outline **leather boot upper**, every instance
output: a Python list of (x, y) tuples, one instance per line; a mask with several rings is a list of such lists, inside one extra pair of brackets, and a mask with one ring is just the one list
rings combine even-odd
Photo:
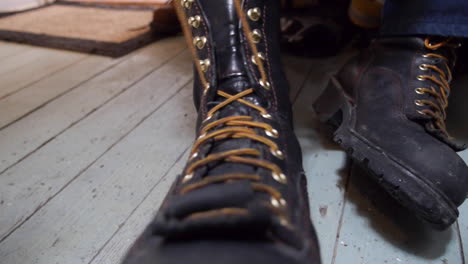
[[(287, 81), (282, 71), (279, 53), (279, 1), (253, 0), (183, 0), (174, 2), (177, 12), (194, 59), (194, 101), (198, 112), (197, 135), (186, 166), (171, 188), (155, 219), (129, 253), (129, 258), (136, 263), (151, 263), (151, 258), (167, 263), (192, 259), (197, 263), (319, 263), (320, 259), (314, 230), (310, 222), (307, 195), (300, 148), (293, 131)], [(184, 252), (184, 257), (176, 257)]]
[(450, 92), (451, 73), (456, 61), (455, 53), (457, 44), (450, 40), (441, 40), (417, 37), (389, 37), (375, 40), (368, 50), (348, 63), (339, 74), (338, 78), (349, 95), (356, 110), (352, 126), (354, 131), (364, 139), (376, 146), (391, 159), (418, 177), (450, 199), (453, 204), (458, 206), (465, 200), (468, 190), (468, 167), (455, 151), (462, 150), (463, 146), (456, 144), (445, 129), (445, 110)]

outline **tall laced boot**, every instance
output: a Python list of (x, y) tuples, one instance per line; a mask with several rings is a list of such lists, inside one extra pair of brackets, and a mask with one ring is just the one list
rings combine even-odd
[(332, 79), (327, 88), (314, 105), (316, 112), (323, 121), (329, 120), (339, 127), (334, 133), (334, 139), (354, 160), (363, 165), (370, 173), (391, 195), (421, 218), (441, 230), (451, 225), (458, 217), (458, 207), (465, 200), (468, 190), (468, 167), (457, 154), (464, 147), (454, 142), (447, 132), (445, 125), (446, 109), (450, 92), (451, 72), (456, 62), (456, 49), (459, 45), (454, 39), (435, 37), (383, 37), (374, 41), (368, 51), (353, 59)]
[(317, 238), (309, 217), (309, 210), (305, 176), (303, 172), (300, 147), (293, 131), (287, 81), (282, 71), (279, 53), (279, 1), (267, 0), (179, 0), (174, 2), (185, 35), (194, 58), (195, 72), (194, 99), (198, 111), (197, 138), (191, 150), (190, 157), (182, 173), (175, 181), (155, 218), (129, 251), (124, 264), (179, 264), (183, 263), (256, 264), (311, 264), (320, 263)]

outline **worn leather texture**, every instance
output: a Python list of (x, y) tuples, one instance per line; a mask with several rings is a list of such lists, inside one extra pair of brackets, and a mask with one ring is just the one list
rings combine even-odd
[[(391, 159), (401, 165), (400, 174), (404, 175), (408, 171), (417, 176), (431, 188), (446, 197), (453, 206), (459, 206), (466, 198), (468, 191), (468, 167), (455, 152), (463, 148), (432, 125), (432, 118), (417, 112), (429, 106), (419, 106), (415, 104), (415, 100), (431, 100), (436, 103), (434, 96), (426, 94), (418, 94), (414, 89), (428, 87), (437, 87), (434, 83), (428, 80), (418, 80), (417, 76), (426, 74), (437, 76), (437, 72), (420, 69), (421, 64), (435, 65), (442, 69), (448, 74), (442, 59), (428, 58), (422, 55), (432, 52), (440, 54), (449, 59), (448, 65), (451, 69), (455, 64), (455, 54), (453, 49), (443, 49), (432, 51), (425, 48), (424, 39), (417, 37), (389, 37), (375, 40), (369, 50), (351, 60), (341, 71), (337, 77), (350, 99), (355, 110), (351, 129), (389, 158), (378, 162), (386, 163)], [(411, 195), (416, 198), (419, 194), (415, 191)], [(366, 157), (372, 162), (373, 157)]]

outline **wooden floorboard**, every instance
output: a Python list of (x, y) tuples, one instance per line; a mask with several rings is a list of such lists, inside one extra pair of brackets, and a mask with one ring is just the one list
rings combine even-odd
[[(177, 91), (177, 89), (189, 81), (191, 77), (191, 68), (188, 62), (188, 52), (184, 52), (125, 92), (85, 119), (70, 128), (20, 163), (7, 171), (0, 178), (0, 189), (6, 203), (11, 203), (16, 206), (5, 207), (4, 211), (8, 217), (2, 219), (2, 224), (0, 228), (1, 239), (6, 237), (66, 186), (69, 182), (77, 177), (88, 166), (134, 128), (138, 123)], [(177, 75), (170, 74), (175, 71), (180, 73)]]
[(462, 257), (463, 255), (464, 260), (463, 264), (468, 263), (468, 204), (465, 200), (465, 203), (459, 208), (460, 212), (460, 216), (458, 222), (459, 233), (458, 234), (461, 241), (461, 246), (460, 248), (461, 252)]
[(179, 38), (162, 41), (156, 45), (149, 46), (133, 54), (127, 59), (100, 75), (86, 82), (79, 87), (43, 107), (17, 122), (0, 131), (0, 143), (2, 147), (0, 151), (0, 173), (12, 166), (75, 123), (78, 122), (105, 103), (124, 91), (157, 68), (162, 66), (172, 57), (184, 49), (184, 45)]
[(167, 191), (170, 187), (178, 174), (183, 170), (188, 157), (188, 149), (181, 158), (177, 160), (171, 169), (166, 173), (163, 176), (153, 188), (145, 199), (139, 204), (128, 218), (112, 236), (98, 253), (90, 262), (90, 264), (119, 264), (125, 256), (128, 250), (144, 229), (150, 223), (160, 206), (165, 196)]
[(114, 65), (125, 59), (113, 59), (105, 57), (95, 56), (90, 56), (75, 64), (60, 71), (43, 80), (37, 82), (15, 93), (0, 100), (0, 129), (16, 121), (54, 99), (100, 74)]
[[(17, 261), (19, 263), (50, 263), (50, 259), (39, 257), (42, 255), (53, 256), (55, 262), (69, 264), (88, 263), (128, 218), (135, 209), (189, 146), (193, 140), (194, 116), (190, 88), (181, 89), (176, 86), (168, 86), (177, 93), (139, 127), (88, 168), (62, 192), (39, 211), (26, 223), (1, 244), (0, 258), (7, 262)], [(140, 89), (145, 91), (141, 95), (148, 94), (148, 83)], [(29, 239), (31, 237), (40, 237), (40, 242)], [(163, 143), (171, 141), (171, 147)], [(84, 239), (93, 243), (84, 243)], [(100, 225), (97, 233), (96, 224)], [(175, 83), (173, 78), (170, 83)]]
[[(193, 141), (196, 115), (194, 108), (190, 109), (192, 102), (192, 92), (191, 94), (192, 82), (173, 100), (167, 104), (174, 113), (169, 113), (167, 122), (171, 128), (174, 125), (187, 128), (181, 132), (180, 138), (186, 147), (179, 157), (175, 161), (170, 170), (162, 175), (153, 175), (157, 177), (161, 176), (155, 185), (151, 187), (147, 195), (120, 227), (112, 236), (93, 258), (89, 263), (96, 264), (113, 264), (120, 263), (131, 245), (153, 218), (166, 194), (167, 191), (175, 179), (181, 172), (187, 160), (189, 147)], [(161, 162), (166, 163), (173, 161), (173, 156), (160, 158)], [(177, 115), (181, 110), (186, 112), (183, 117)], [(150, 131), (147, 131), (148, 137), (154, 137)], [(151, 162), (145, 166), (154, 166), (154, 163)], [(160, 149), (160, 145), (152, 147)], [(154, 120), (160, 123), (162, 120)], [(161, 141), (155, 141), (160, 144)]]
[[(458, 221), (459, 232), (458, 234), (461, 241), (461, 252), (464, 259), (463, 264), (468, 263), (468, 201), (465, 201), (459, 209), (460, 215)], [(460, 153), (459, 154), (468, 165), (468, 150), (466, 150)], [(463, 126), (465, 132), (468, 132), (468, 123), (466, 122), (464, 123), (460, 123), (460, 126)], [(462, 115), (465, 122), (468, 118), (466, 115), (467, 112), (460, 112), (459, 115)], [(462, 108), (467, 109), (468, 107), (464, 100), (460, 100), (463, 104)], [(464, 140), (468, 139), (468, 134), (465, 134)], [(468, 94), (468, 91), (465, 91), (465, 94)], [(468, 82), (468, 77), (467, 80)]]
[[(89, 55), (65, 51), (53, 50), (37, 49), (30, 51), (38, 53), (34, 60), (31, 61), (29, 55), (25, 59), (26, 63), (22, 63), (22, 65), (0, 74), (0, 99), (16, 92), (54, 73), (83, 59)], [(18, 60), (16, 56), (14, 57), (10, 57), (11, 59), (16, 58), (16, 62)], [(4, 65), (2, 62), (0, 65)]]
[(283, 56), (282, 60), (285, 66), (286, 65), (288, 66), (284, 68), (290, 87), (290, 93), (289, 91), (291, 102), (296, 101), (297, 97), (304, 85), (307, 79), (307, 77), (311, 70), (314, 62), (307, 58), (298, 57), (294, 56)]
[(311, 69), (293, 107), (295, 130), (302, 148), (304, 169), (308, 179), (308, 188), (311, 212), (311, 216), (320, 240), (322, 258), (324, 263), (331, 263), (342, 208), (347, 177), (346, 164), (346, 156), (330, 139), (331, 137), (326, 126), (322, 126), (318, 121), (312, 107), (312, 103), (326, 86), (329, 76), (337, 71), (349, 54), (326, 60), (316, 60), (312, 61)]
[[(3, 58), (0, 60), (1, 64), (0, 69), (0, 76), (3, 76), (39, 59), (43, 58), (45, 56), (49, 56), (53, 54), (54, 50), (48, 49), (43, 49), (31, 46), (22, 45), (17, 47), (15, 44), (8, 43), (1, 46), (4, 54)], [(17, 49), (25, 49), (20, 52), (17, 52)]]
[[(25, 75), (38, 68), (45, 56), (62, 58), (71, 63), (41, 76), (33, 75), (33, 81), (27, 79), (0, 101), (0, 264), (45, 263), (78, 264), (118, 264), (130, 246), (152, 218), (177, 174), (181, 172), (187, 158), (187, 151), (194, 139), (195, 113), (191, 93), (192, 66), (190, 56), (181, 37), (161, 41), (117, 60), (89, 55), (76, 59), (75, 54), (21, 45), (0, 42), (0, 77), (19, 71)], [(287, 65), (285, 71), (291, 84), (290, 96), (293, 102), (295, 128), (303, 151), (304, 168), (307, 175), (312, 218), (320, 241), (323, 264), (417, 264), (421, 263), (464, 264), (468, 248), (468, 203), (461, 206), (458, 224), (443, 232), (435, 232), (417, 219), (387, 196), (358, 167), (350, 165), (344, 152), (331, 141), (330, 129), (318, 121), (312, 109), (312, 103), (324, 88), (330, 75), (337, 71), (353, 52), (347, 52), (333, 58), (314, 60), (289, 56), (283, 58)], [(449, 113), (453, 135), (467, 141), (468, 116), (461, 114), (457, 116)], [(455, 87), (452, 111), (465, 114), (468, 110), (464, 94), (456, 94), (461, 88)], [(468, 162), (468, 150), (459, 154)], [(20, 75), (11, 74), (13, 79)]]
[(2, 60), (6, 58), (15, 56), (20, 53), (24, 52), (28, 49), (31, 49), (31, 46), (16, 44), (18, 43), (12, 43), (1, 41), (0, 42), (0, 63), (2, 63)]

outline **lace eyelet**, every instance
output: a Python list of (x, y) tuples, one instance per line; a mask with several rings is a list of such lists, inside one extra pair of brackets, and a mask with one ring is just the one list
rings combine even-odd
[(270, 151), (273, 155), (279, 159), (284, 159), (284, 153), (280, 150), (270, 150)]
[(254, 21), (258, 21), (259, 20), (261, 16), (261, 12), (260, 8), (256, 7), (256, 8), (249, 9), (247, 12), (247, 14), (250, 20)]
[(203, 91), (203, 95), (207, 95), (205, 94), (209, 91), (210, 85), (209, 84), (205, 84), (207, 85), (205, 86)]
[(263, 36), (262, 35), (261, 31), (257, 29), (254, 29), (251, 33), (251, 35), (253, 42), (257, 44), (261, 41)]
[(427, 71), (428, 69), (428, 65), (426, 64), (421, 64), (420, 66), (419, 64), (419, 69), (423, 71)]
[(282, 198), (278, 199), (274, 198), (276, 197), (271, 197), (271, 198), (270, 202), (272, 206), (276, 208), (285, 207), (287, 204), (285, 200), (285, 199)]
[(189, 17), (188, 19), (188, 23), (194, 28), (198, 28), (200, 25), (201, 21), (201, 17), (197, 15), (198, 16)]
[(200, 135), (199, 135), (197, 139), (198, 140), (199, 140), (206, 136), (208, 134), (204, 133)]
[(196, 159), (194, 158), (198, 157), (198, 152), (196, 152), (192, 154), (190, 158), (191, 159)]
[(251, 58), (252, 63), (256, 65), (257, 65), (257, 61), (256, 58), (258, 58), (263, 61), (267, 60), (266, 59), (265, 55), (261, 52), (258, 52), (256, 56), (254, 54)]
[(187, 9), (190, 9), (191, 8), (194, 1), (195, 0), (181, 0), (181, 5)]
[(210, 115), (206, 117), (203, 121), (203, 123), (206, 122), (212, 118), (212, 116)]
[(427, 45), (429, 49), (435, 49), (433, 48), (437, 45), (429, 42), (428, 41)]
[(189, 174), (187, 174), (183, 177), (182, 182), (183, 183), (185, 183), (193, 178), (193, 173)]
[(420, 81), (424, 81), (425, 79), (425, 77), (423, 75), (419, 75), (415, 78)]
[(422, 111), (418, 110), (417, 109), (417, 113), (421, 114), (422, 115), (426, 116), (427, 114)]
[(421, 94), (421, 95), (425, 93), (423, 89), (424, 88), (416, 88), (415, 91), (417, 94)]
[(272, 129), (270, 130), (265, 130), (265, 134), (270, 137), (274, 138), (278, 138), (279, 134), (277, 130), (276, 129)]
[(266, 89), (270, 89), (271, 86), (269, 82), (267, 81), (260, 80), (259, 83), (262, 87)]
[(205, 59), (203, 60), (199, 60), (199, 64), (202, 71), (202, 72), (206, 73), (211, 65), (211, 63), (210, 59)]
[(423, 54), (422, 57), (425, 58), (429, 58), (431, 56), (427, 54)]
[(284, 217), (279, 217), (279, 221), (280, 225), (281, 225), (285, 227), (290, 228), (291, 225), (289, 221)]
[(275, 172), (273, 172), (272, 175), (273, 179), (280, 183), (285, 184), (287, 183), (287, 178), (283, 173), (279, 173), (279, 174)]
[(420, 106), (424, 106), (424, 103), (420, 100), (416, 100), (414, 101), (415, 105)]
[(204, 48), (206, 43), (207, 43), (207, 38), (204, 36), (196, 36), (198, 37), (194, 37), (193, 42), (194, 46), (198, 48), (200, 50)]
[(272, 119), (272, 116), (270, 114), (266, 113), (267, 114), (261, 114), (262, 117), (268, 119)]

